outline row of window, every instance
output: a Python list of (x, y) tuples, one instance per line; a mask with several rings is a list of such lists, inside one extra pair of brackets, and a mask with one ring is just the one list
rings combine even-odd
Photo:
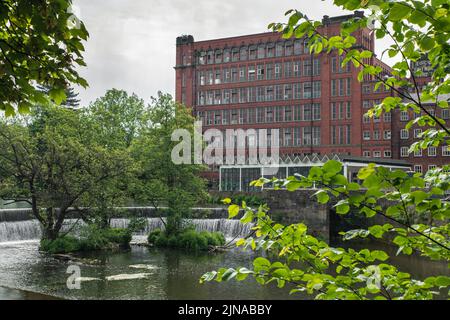
[[(381, 121), (381, 117), (379, 116), (373, 115), (373, 117), (370, 117), (366, 114), (364, 114), (363, 117), (363, 123), (365, 124), (376, 123), (380, 123)], [(383, 122), (386, 123), (390, 123), (392, 119), (392, 115), (391, 112), (384, 112), (383, 115)]]
[(292, 106), (284, 106), (262, 107), (226, 110), (219, 110), (201, 111), (197, 112), (197, 116), (202, 122), (203, 126), (217, 125), (267, 123), (281, 122), (302, 121), (321, 121), (321, 105), (318, 103), (309, 104)]
[(351, 94), (351, 78), (341, 78), (339, 79), (332, 79), (331, 82), (331, 96), (350, 96)]
[(351, 143), (351, 127), (350, 125), (346, 125), (344, 126), (331, 126), (331, 140), (330, 140), (332, 145), (350, 145)]
[[(401, 129), (400, 134), (400, 139), (406, 140), (404, 139), (409, 139), (409, 130), (405, 129)], [(420, 138), (421, 132), (422, 134), (422, 129), (414, 129), (413, 133), (413, 137), (416, 138)]]
[[(434, 157), (438, 156), (437, 147), (428, 147), (427, 152), (428, 157)], [(401, 147), (400, 152), (400, 156), (403, 157), (408, 157), (410, 156), (409, 151), (409, 147)], [(442, 151), (441, 155), (443, 156), (450, 157), (450, 150), (448, 146), (442, 146)], [(414, 157), (422, 157), (423, 153), (422, 148), (414, 152)]]
[[(437, 113), (435, 109), (428, 109), (430, 110), (426, 110), (430, 113), (430, 115), (439, 117), (444, 120), (446, 120), (450, 119), (450, 109), (440, 109), (436, 110), (438, 111)], [(400, 121), (409, 121), (410, 119), (410, 112), (406, 111), (401, 111), (400, 114)], [(421, 113), (417, 113), (413, 112), (412, 115), (413, 118), (416, 119), (425, 114)]]
[(237, 66), (229, 68), (220, 68), (203, 71), (198, 71), (198, 83), (200, 86), (209, 85), (218, 85), (224, 83), (233, 83), (260, 80), (275, 80), (285, 78), (308, 76), (316, 76), (320, 74), (320, 59), (305, 59), (307, 60), (291, 61), (286, 61), (283, 63), (271, 63), (245, 66)]
[(268, 58), (288, 56), (305, 54), (309, 54), (309, 50), (306, 39), (300, 39), (293, 41), (280, 41), (276, 43), (264, 43), (256, 45), (247, 45), (239, 47), (219, 49), (212, 49), (197, 52), (198, 58), (197, 62), (201, 65), (210, 64), (215, 64), (251, 60)]
[[(423, 173), (423, 166), (421, 165), (414, 165), (414, 172), (419, 173)], [(427, 166), (428, 167), (428, 171), (431, 170), (433, 170), (437, 168), (437, 166), (432, 164)]]
[(209, 105), (214, 105), (244, 103), (255, 102), (276, 101), (306, 99), (317, 98), (321, 98), (321, 81), (315, 81), (311, 82), (305, 82), (299, 83), (252, 87), (228, 89), (202, 91), (198, 92), (198, 106)]
[(391, 132), (391, 130), (384, 130), (383, 133), (383, 137), (381, 137), (381, 131), (379, 130), (375, 130), (373, 131), (363, 131), (363, 140), (367, 141), (370, 140), (378, 140), (378, 141), (382, 139), (385, 140), (390, 140), (392, 135)]
[(377, 150), (378, 151), (372, 151), (374, 152), (368, 151), (363, 151), (363, 156), (366, 157), (381, 158), (382, 156), (385, 158), (391, 158), (392, 156), (392, 151), (390, 150), (385, 150), (381, 151)]
[[(271, 147), (278, 135), (278, 146), (282, 147), (299, 146), (319, 146), (321, 142), (321, 132), (320, 127), (310, 126), (306, 126), (304, 127), (272, 128), (270, 129), (251, 129), (246, 131), (245, 135), (239, 137), (235, 134), (229, 137), (227, 136), (226, 132), (222, 132), (222, 140), (223, 145), (236, 148), (236, 147), (243, 148), (262, 147), (264, 146)], [(245, 147), (240, 144), (244, 143)], [(261, 130), (265, 130), (264, 134)]]

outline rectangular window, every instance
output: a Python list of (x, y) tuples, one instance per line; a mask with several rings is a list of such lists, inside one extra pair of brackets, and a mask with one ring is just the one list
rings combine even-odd
[(248, 66), (248, 80), (250, 81), (254, 81), (255, 79), (256, 74), (255, 67), (255, 66), (251, 65), (253, 66)]
[(303, 98), (306, 99), (310, 99), (312, 96), (312, 91), (311, 82), (307, 82), (303, 83)]
[(336, 79), (332, 79), (331, 82), (331, 96), (336, 96), (337, 94), (337, 81)]
[(257, 80), (264, 80), (265, 76), (264, 71), (265, 71), (264, 69), (264, 65), (258, 65), (257, 68)]
[(313, 84), (313, 98), (320, 98), (321, 96), (321, 82), (319, 81), (314, 81)]
[(307, 60), (309, 59), (303, 61), (303, 75), (306, 76), (311, 76), (312, 74), (312, 69), (311, 60)]
[(247, 47), (241, 47), (240, 52), (240, 61), (244, 61), (247, 60), (248, 56), (248, 54)]
[(378, 130), (374, 130), (373, 133), (373, 140), (380, 140), (380, 131)]
[(291, 146), (292, 142), (292, 135), (291, 128), (285, 128), (284, 131), (284, 146)]
[(284, 121), (292, 121), (292, 106), (286, 106), (284, 110)]
[(283, 98), (283, 86), (281, 85), (276, 85), (275, 88), (275, 100), (278, 101), (282, 100)]
[(352, 114), (351, 113), (351, 102), (346, 102), (346, 119), (351, 119)]
[(336, 64), (337, 66), (337, 57), (331, 57), (330, 59), (331, 67), (331, 71), (332, 73), (336, 73), (337, 71)]
[(321, 120), (321, 104), (319, 103), (314, 103), (312, 106), (312, 119), (313, 121), (317, 121)]
[(344, 127), (342, 126), (337, 127), (339, 128), (339, 144), (342, 145), (344, 144)]
[(301, 61), (294, 61), (293, 66), (294, 76), (296, 77), (300, 77), (301, 75)]
[(292, 77), (292, 62), (284, 62), (284, 76), (285, 78), (289, 78)]
[(223, 62), (226, 62), (224, 63), (230, 62), (231, 57), (231, 53), (230, 49), (225, 49), (223, 52)]
[(405, 129), (401, 129), (400, 134), (400, 138), (404, 140), (409, 138), (409, 131)]
[(363, 157), (370, 157), (371, 156), (371, 152), (369, 151), (363, 151)]
[(306, 121), (311, 121), (312, 119), (312, 112), (311, 105), (309, 104), (307, 104), (303, 106), (303, 120)]
[(347, 125), (346, 128), (346, 144), (349, 145), (351, 144), (351, 125)]
[(263, 108), (259, 108), (259, 106), (256, 110), (257, 114), (257, 121), (255, 122), (260, 123), (264, 123), (265, 121), (265, 109)]
[(234, 62), (239, 61), (239, 49), (237, 48), (233, 48), (232, 51), (231, 56), (231, 60)]
[(275, 63), (275, 73), (274, 78), (276, 79), (280, 79), (281, 77), (281, 63)]
[(295, 40), (294, 43), (294, 55), (298, 55), (302, 54), (302, 40)]
[(419, 150), (414, 151), (414, 157), (422, 157), (422, 149), (417, 149)]
[(303, 130), (302, 134), (303, 138), (303, 142), (302, 144), (307, 146), (311, 145), (312, 141), (312, 131), (311, 127), (303, 127)]
[(385, 130), (383, 136), (384, 140), (391, 140), (391, 131), (389, 130)]
[(401, 152), (401, 157), (408, 157), (409, 155), (409, 151), (408, 153), (409, 148), (407, 147), (401, 147), (400, 152), (401, 150), (400, 154)]
[(389, 123), (391, 122), (391, 118), (392, 118), (391, 112), (387, 112), (383, 114), (383, 120), (385, 123)]
[(320, 127), (313, 127), (312, 129), (312, 133), (313, 145), (317, 146), (320, 145), (321, 141), (321, 136)]
[(386, 158), (390, 158), (392, 157), (392, 153), (391, 150), (385, 150), (384, 153), (384, 157)]
[(408, 111), (401, 111), (400, 117), (400, 121), (409, 121), (409, 116)]
[(300, 105), (296, 105), (295, 107), (294, 105), (294, 120), (297, 121), (302, 121), (302, 109)]
[(320, 75), (320, 59), (314, 59), (313, 62), (313, 76), (317, 76)]
[(339, 79), (339, 96), (344, 96), (344, 79)]
[(376, 158), (380, 158), (381, 156), (381, 151), (374, 151), (373, 153), (373, 157)]
[(266, 92), (265, 97), (266, 95), (265, 100), (268, 101), (273, 101), (274, 99), (274, 90), (273, 86), (266, 86), (265, 88)]
[(449, 157), (450, 155), (450, 146), (443, 146), (442, 149), (442, 156), (444, 156)]
[(285, 85), (284, 86), (284, 100), (291, 100), (292, 98), (292, 86), (291, 84), (287, 84)]
[(428, 148), (428, 156), (433, 157), (435, 157), (437, 154), (437, 148), (433, 146), (429, 147)]
[(336, 103), (332, 102), (334, 103), (331, 103), (331, 120), (336, 120), (337, 118), (337, 110)]
[(336, 145), (337, 143), (336, 128), (337, 127), (333, 126), (331, 128), (331, 143), (332, 145)]
[(294, 85), (293, 83), (294, 99), (296, 99), (297, 100), (302, 98), (302, 84), (300, 83), (295, 83)]
[(276, 57), (279, 57), (283, 56), (283, 47), (284, 47), (283, 43), (277, 43), (276, 45), (276, 49), (275, 51)]
[(370, 131), (364, 131), (363, 134), (363, 140), (370, 140)]
[(245, 82), (246, 80), (246, 67), (240, 67), (239, 74), (239, 81), (241, 82)]
[(293, 53), (293, 45), (292, 41), (288, 41), (287, 43), (286, 41), (285, 48), (285, 56), (291, 56)]
[(265, 56), (266, 49), (265, 45), (262, 44), (258, 46), (258, 50), (257, 55), (258, 59), (262, 59), (266, 57)]
[(351, 78), (347, 78), (346, 81), (346, 95), (349, 96), (351, 95)]
[(414, 129), (414, 138), (420, 138), (421, 132), (422, 134), (422, 129)]
[(257, 50), (256, 46), (250, 46), (249, 48), (249, 52), (248, 57), (249, 55), (249, 60), (253, 60), (256, 59), (257, 55)]
[(273, 107), (266, 107), (266, 122), (268, 123), (272, 123), (273, 121)]
[(271, 64), (266, 64), (266, 80), (270, 80), (273, 79), (273, 65)]

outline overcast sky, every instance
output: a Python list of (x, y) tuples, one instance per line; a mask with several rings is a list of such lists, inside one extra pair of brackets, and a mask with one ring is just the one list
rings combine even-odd
[(185, 34), (192, 34), (196, 41), (268, 31), (266, 26), (271, 22), (285, 22), (284, 12), (292, 8), (299, 9), (313, 19), (320, 19), (326, 14), (330, 16), (344, 14), (339, 8), (333, 6), (331, 0), (322, 1), (316, 0), (148, 0), (74, 0), (75, 12), (85, 24), (90, 34), (86, 47), (85, 59), (88, 66), (79, 70), (91, 86), (86, 90), (77, 88), (83, 106), (103, 95), (110, 88), (124, 89), (130, 93), (134, 92), (147, 101), (160, 90), (174, 95), (175, 75), (173, 67), (175, 63), (175, 37)]

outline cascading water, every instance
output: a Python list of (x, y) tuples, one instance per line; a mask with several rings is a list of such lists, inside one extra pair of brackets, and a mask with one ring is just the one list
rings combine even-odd
[[(226, 238), (244, 237), (250, 234), (253, 225), (249, 224), (244, 225), (239, 220), (219, 219), (187, 219), (185, 223), (191, 224), (199, 231), (222, 232)], [(27, 240), (36, 240), (40, 239), (42, 232), (40, 224), (37, 220), (27, 220), (23, 221), (0, 222), (0, 242), (18, 241)], [(147, 234), (153, 230), (158, 229), (164, 229), (164, 224), (162, 220), (158, 218), (147, 218), (147, 224), (145, 229), (141, 234), (141, 236)], [(111, 220), (111, 226), (114, 228), (126, 228), (129, 223), (129, 219), (123, 219), (117, 218)], [(63, 231), (69, 230), (77, 221), (81, 224), (83, 223), (78, 220), (74, 219), (67, 219), (63, 228)]]
[(25, 220), (27, 221), (5, 222), (0, 222), (0, 242), (18, 241), (25, 240), (30, 240), (39, 239), (41, 235), (41, 228), (40, 223), (36, 220)]

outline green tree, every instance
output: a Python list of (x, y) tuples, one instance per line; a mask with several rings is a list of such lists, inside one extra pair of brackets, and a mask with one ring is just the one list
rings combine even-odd
[(76, 20), (74, 16), (70, 11), (71, 0), (62, 0), (58, 1), (44, 0), (33, 1), (27, 0), (1, 0), (0, 5), (0, 85), (2, 89), (0, 93), (0, 110), (4, 110), (7, 116), (14, 115), (16, 111), (27, 112), (34, 103), (45, 103), (47, 99), (45, 94), (36, 88), (36, 84), (46, 85), (52, 88), (49, 92), (49, 96), (58, 104), (66, 99), (65, 91), (71, 83), (87, 87), (87, 82), (76, 72), (76, 67), (85, 65), (82, 55), (84, 49), (82, 41), (87, 39), (88, 33), (83, 23)]
[(198, 174), (204, 169), (201, 165), (181, 164), (174, 164), (171, 158), (171, 154), (178, 141), (172, 141), (172, 133), (178, 129), (187, 129), (193, 137), (194, 120), (190, 109), (173, 101), (170, 95), (159, 93), (157, 98), (154, 98), (147, 114), (148, 127), (143, 129), (142, 133), (133, 145), (133, 157), (138, 161), (140, 169), (133, 188), (136, 200), (154, 206), (157, 210), (164, 206), (168, 206), (168, 213), (166, 225), (167, 234), (179, 232), (183, 227), (183, 219), (189, 217), (191, 209), (199, 200), (206, 197), (204, 180)]
[[(65, 89), (65, 94), (66, 98), (61, 102), (61, 106), (68, 108), (72, 108), (75, 109), (79, 107), (80, 105), (80, 101), (78, 98), (79, 93), (75, 93), (74, 89), (72, 87), (68, 87), (70, 88)], [(38, 85), (38, 89), (48, 95), (51, 89), (50, 87)]]
[(0, 158), (0, 197), (18, 202), (25, 202), (31, 204), (33, 216), (42, 224), (44, 232), (44, 239), (52, 240), (56, 239), (68, 214), (74, 211), (82, 213), (84, 207), (90, 206), (89, 200), (94, 197), (93, 193), (98, 191), (97, 186), (104, 181), (115, 178), (123, 173), (129, 165), (129, 159), (126, 153), (114, 150), (108, 150), (99, 144), (92, 133), (93, 129), (82, 113), (69, 109), (59, 108), (51, 105), (36, 108), (30, 117), (22, 117), (0, 123), (0, 144), (2, 151)]
[[(105, 96), (98, 99), (85, 109), (86, 117), (92, 123), (92, 134), (99, 145), (111, 152), (120, 152), (128, 154), (133, 141), (137, 138), (145, 124), (145, 117), (146, 107), (143, 100), (136, 95), (128, 95), (124, 90), (111, 89), (106, 92)], [(91, 193), (92, 196), (89, 202), (91, 207), (89, 214), (85, 215), (85, 219), (91, 222), (95, 221), (100, 227), (104, 228), (109, 226), (116, 207), (122, 206), (128, 202), (131, 198), (129, 187), (133, 178), (136, 174), (136, 167), (133, 161), (129, 166), (125, 167), (122, 174), (111, 179), (104, 180), (96, 185), (96, 191)]]
[[(371, 116), (394, 110), (411, 110), (424, 114), (409, 122), (408, 127), (416, 124), (425, 128), (420, 141), (411, 146), (410, 152), (418, 149), (448, 144), (449, 132), (446, 122), (431, 113), (426, 107), (426, 103), (435, 103), (439, 108), (448, 109), (448, 102), (441, 96), (450, 93), (449, 70), (450, 4), (448, 0), (403, 1), (387, 2), (379, 0), (334, 0), (335, 4), (346, 10), (372, 9), (372, 17), (376, 16), (375, 34), (377, 38), (390, 38), (393, 43), (387, 50), (390, 57), (396, 56), (401, 60), (393, 66), (393, 75), (383, 76), (381, 68), (366, 63), (373, 53), (354, 46), (356, 40), (352, 33), (368, 24), (368, 17), (352, 19), (342, 25), (341, 33), (331, 37), (321, 34), (319, 29), (321, 22), (309, 20), (303, 13), (293, 9), (287, 12), (289, 19), (287, 23), (273, 23), (269, 27), (282, 33), (285, 38), (298, 37), (307, 39), (311, 52), (317, 54), (335, 51), (344, 56), (343, 64), (352, 63), (359, 71), (359, 81), (367, 74), (377, 80), (376, 87), (384, 86), (395, 92), (396, 96), (387, 98), (367, 113)], [(288, 283), (294, 286), (290, 293), (305, 292), (315, 295), (316, 299), (432, 299), (439, 290), (450, 287), (450, 277), (444, 275), (418, 280), (387, 262), (389, 255), (379, 250), (360, 250), (335, 248), (307, 233), (307, 226), (301, 223), (285, 226), (271, 220), (267, 206), (261, 206), (256, 209), (243, 205), (232, 204), (229, 208), (230, 217), (236, 216), (240, 209), (244, 210), (243, 223), (254, 222), (256, 238), (241, 239), (236, 245), (256, 249), (263, 248), (269, 251), (270, 259), (259, 257), (254, 260), (252, 269), (242, 268), (225, 268), (205, 274), (200, 281), (223, 281), (232, 279), (243, 280), (252, 275), (261, 285), (275, 281), (282, 288)], [(292, 191), (302, 188), (320, 187), (315, 194), (317, 201), (324, 204), (333, 201), (337, 213), (345, 217), (351, 210), (358, 211), (369, 219), (377, 215), (387, 221), (383, 226), (375, 223), (367, 229), (352, 230), (342, 233), (344, 240), (362, 237), (371, 237), (389, 242), (398, 248), (397, 254), (418, 254), (430, 259), (448, 262), (450, 258), (450, 204), (442, 198), (450, 188), (449, 166), (429, 171), (424, 177), (420, 174), (409, 175), (402, 171), (391, 171), (371, 165), (360, 170), (358, 177), (363, 183), (348, 182), (341, 173), (342, 165), (335, 161), (329, 161), (322, 168), (314, 167), (306, 177), (298, 175), (282, 180), (274, 179), (262, 179), (252, 183), (257, 187), (269, 182), (274, 183), (275, 187)], [(433, 67), (431, 80), (422, 91), (410, 64), (427, 55)]]

